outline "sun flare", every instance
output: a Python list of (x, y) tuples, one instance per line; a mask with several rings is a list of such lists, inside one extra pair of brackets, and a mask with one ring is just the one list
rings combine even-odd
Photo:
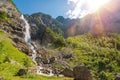
[(70, 18), (79, 18), (83, 17), (88, 14), (91, 13), (95, 12), (96, 11), (101, 7), (110, 1), (112, 0), (68, 0), (69, 4), (73, 3), (71, 4), (74, 5), (72, 9), (71, 9), (66, 13), (68, 14)]
[(106, 3), (110, 1), (111, 0), (93, 0), (95, 1), (91, 0), (88, 0), (87, 4), (90, 9), (94, 11), (98, 10), (98, 9)]

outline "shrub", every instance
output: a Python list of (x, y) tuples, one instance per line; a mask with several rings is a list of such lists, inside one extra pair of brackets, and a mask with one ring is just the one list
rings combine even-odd
[(8, 16), (6, 12), (0, 11), (0, 22), (4, 20), (7, 20), (5, 21), (10, 22), (10, 18)]
[(62, 47), (66, 46), (66, 43), (64, 38), (60, 35), (59, 35), (51, 30), (48, 26), (46, 29), (46, 31), (49, 35), (50, 37), (51, 35), (53, 42), (52, 40), (53, 46), (58, 47)]

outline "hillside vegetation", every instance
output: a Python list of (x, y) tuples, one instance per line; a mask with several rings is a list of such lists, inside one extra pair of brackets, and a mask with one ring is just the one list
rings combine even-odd
[(17, 73), (19, 69), (23, 68), (27, 68), (28, 66), (31, 67), (29, 66), (34, 66), (33, 62), (32, 61), (28, 56), (23, 53), (19, 51), (12, 45), (12, 41), (8, 38), (8, 35), (4, 34), (1, 30), (0, 33), (0, 76), (4, 78), (6, 80), (14, 79), (15, 80), (14, 77), (15, 74), (16, 76), (16, 72)]
[(119, 66), (120, 68), (120, 41), (119, 43), (120, 39), (120, 34), (106, 34), (99, 36), (92, 36), (94, 35), (87, 33), (89, 34), (85, 34), (74, 37), (69, 37), (67, 40), (68, 48), (66, 49), (68, 49), (73, 53), (74, 57), (73, 59), (69, 61), (69, 66), (74, 67), (72, 66), (79, 65), (85, 65), (91, 70), (93, 75), (95, 79), (96, 80), (112, 80), (114, 79), (116, 74), (119, 73), (120, 69)]
[(52, 41), (50, 45), (51, 45), (52, 48), (52, 46), (57, 47), (62, 47), (66, 46), (66, 44), (65, 40), (63, 36), (56, 33), (48, 27), (46, 29), (46, 33), (51, 37)]
[(5, 21), (10, 22), (10, 18), (8, 17), (7, 13), (6, 13), (2, 11), (0, 11), (0, 22), (4, 20), (7, 20)]

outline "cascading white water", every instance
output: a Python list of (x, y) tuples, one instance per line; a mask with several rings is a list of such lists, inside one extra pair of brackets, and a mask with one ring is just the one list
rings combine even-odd
[(37, 66), (37, 64), (36, 60), (35, 60), (37, 56), (37, 52), (32, 42), (29, 29), (30, 29), (30, 26), (26, 19), (25, 19), (23, 15), (21, 15), (20, 19), (22, 19), (25, 23), (25, 31), (24, 35), (25, 33), (25, 38), (24, 38), (26, 43), (28, 43), (30, 47), (33, 52), (32, 57), (34, 63), (35, 61), (36, 66), (38, 67), (37, 70), (37, 74), (45, 76), (54, 76), (54, 73), (53, 75), (52, 70), (48, 69), (46, 69), (50, 71), (50, 73), (48, 74), (42, 73), (41, 69), (45, 69), (43, 67), (39, 66)]
[(43, 67), (39, 66), (38, 67), (37, 74), (45, 76), (54, 76), (54, 74), (53, 74), (51, 69), (46, 69), (49, 71), (51, 72), (48, 74), (42, 73), (42, 71), (40, 70), (45, 69)]
[(25, 33), (24, 31), (25, 37), (24, 36), (25, 42), (27, 42), (29, 45), (34, 54), (32, 54), (32, 58), (36, 65), (37, 65), (36, 61), (35, 58), (36, 60), (37, 51), (36, 51), (34, 46), (32, 44), (30, 33), (29, 28), (30, 30), (30, 27), (27, 21), (24, 17), (22, 14), (20, 18), (25, 22)]

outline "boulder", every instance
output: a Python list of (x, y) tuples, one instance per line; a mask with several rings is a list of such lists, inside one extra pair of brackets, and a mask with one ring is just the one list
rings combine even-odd
[(73, 77), (73, 71), (69, 68), (67, 68), (63, 70), (62, 74), (67, 77)]
[(26, 69), (20, 69), (17, 74), (17, 76), (22, 76), (26, 74), (27, 74), (28, 70)]
[(90, 72), (86, 66), (80, 66), (82, 65), (78, 66), (77, 66), (73, 68), (73, 70), (74, 80), (92, 80), (92, 74), (91, 76)]
[(55, 62), (55, 57), (51, 57), (49, 60), (49, 64), (51, 64)]
[(118, 75), (117, 73), (115, 80), (120, 80), (120, 72)]
[(63, 54), (63, 58), (68, 59), (73, 57), (73, 55), (71, 54)]
[(41, 64), (41, 57), (39, 57), (37, 56), (35, 60), (36, 60), (38, 66), (39, 65)]
[(41, 58), (42, 63), (45, 64), (49, 64), (49, 60), (48, 60), (45, 58)]
[(0, 77), (0, 80), (4, 80), (3, 77)]

